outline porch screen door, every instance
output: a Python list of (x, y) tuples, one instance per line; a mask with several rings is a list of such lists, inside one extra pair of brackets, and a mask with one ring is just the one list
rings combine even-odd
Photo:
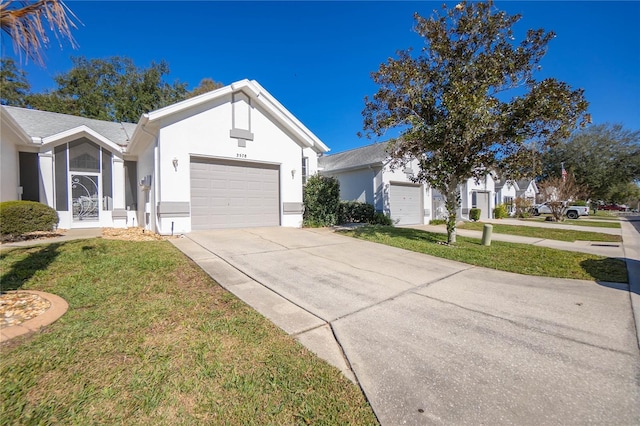
[(73, 216), (73, 221), (97, 221), (99, 218), (99, 203), (100, 199), (99, 188), (99, 175), (77, 174), (71, 174), (71, 188)]
[(73, 219), (74, 222), (89, 221), (98, 221), (101, 208), (100, 202), (102, 194), (101, 191), (101, 151), (99, 146), (85, 138), (83, 138), (69, 143), (69, 164), (70, 188)]

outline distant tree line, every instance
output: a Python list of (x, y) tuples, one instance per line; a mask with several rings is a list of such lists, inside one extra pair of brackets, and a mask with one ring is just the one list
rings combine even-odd
[(166, 81), (171, 69), (166, 61), (154, 62), (147, 68), (136, 66), (131, 58), (117, 56), (104, 59), (90, 59), (80, 56), (71, 58), (73, 66), (70, 71), (54, 76), (57, 88), (39, 93), (32, 93), (26, 73), (18, 67), (12, 58), (2, 58), (0, 73), (0, 104), (5, 105), (23, 107), (110, 121), (127, 122), (137, 122), (142, 114), (218, 88), (223, 85), (209, 78), (202, 79), (197, 87), (189, 91), (186, 83), (177, 80), (171, 83)]

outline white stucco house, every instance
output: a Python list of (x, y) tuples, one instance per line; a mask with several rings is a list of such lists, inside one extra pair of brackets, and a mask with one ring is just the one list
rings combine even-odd
[(303, 180), (318, 170), (317, 157), (329, 151), (328, 147), (255, 81), (243, 80), (205, 94), (142, 115), (138, 123), (114, 123), (55, 113), (1, 106), (1, 174), (0, 201), (24, 199), (42, 202), (56, 209), (60, 218), (59, 228), (140, 226), (160, 234), (185, 233), (195, 230), (222, 228), (263, 226), (301, 227), (303, 210), (302, 197)]
[(427, 185), (413, 183), (410, 178), (418, 169), (415, 161), (401, 168), (391, 168), (390, 163), (390, 157), (386, 149), (386, 143), (378, 143), (331, 155), (323, 156), (319, 159), (319, 170), (321, 174), (337, 178), (340, 184), (340, 198), (345, 201), (357, 201), (372, 204), (376, 211), (386, 213), (397, 225), (422, 224), (428, 224), (432, 217), (432, 197), (431, 190)]
[(515, 200), (517, 196), (517, 192), (520, 190), (517, 181), (512, 181), (509, 180), (505, 181), (495, 181), (495, 207), (503, 203), (506, 207), (509, 215), (513, 215), (515, 212)]
[(537, 200), (536, 200), (539, 193), (539, 188), (538, 188), (535, 180), (529, 179), (523, 179), (517, 181), (518, 189), (515, 195), (519, 198), (522, 198), (528, 201), (532, 204), (535, 204)]

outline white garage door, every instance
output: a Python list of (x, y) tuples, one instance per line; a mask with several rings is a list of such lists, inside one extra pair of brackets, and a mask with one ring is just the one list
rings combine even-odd
[(193, 230), (201, 230), (223, 228), (253, 227), (264, 226), (280, 226), (279, 191), (279, 166), (231, 161), (203, 159), (192, 159), (190, 167), (191, 173), (191, 217)]
[(390, 186), (389, 202), (391, 219), (399, 225), (419, 224), (423, 223), (422, 214), (422, 196), (421, 198), (422, 189), (420, 185), (406, 184), (392, 184)]

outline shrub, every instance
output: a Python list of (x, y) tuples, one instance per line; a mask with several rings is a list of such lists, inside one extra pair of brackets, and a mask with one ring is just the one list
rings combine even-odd
[(508, 217), (508, 213), (507, 206), (504, 204), (500, 204), (493, 209), (493, 214), (495, 219), (501, 219), (506, 218)]
[(531, 212), (533, 206), (531, 201), (526, 199), (522, 197), (517, 197), (514, 202), (515, 206), (515, 216), (519, 218), (526, 218), (531, 217), (532, 213)]
[(588, 205), (586, 201), (582, 200), (577, 200), (571, 203), (570, 204), (574, 206), (586, 206)]
[(303, 200), (305, 206), (304, 219), (304, 225), (315, 227), (330, 226), (336, 224), (339, 205), (339, 196), (340, 190), (337, 178), (323, 176), (315, 174), (308, 179), (304, 187)]
[(375, 212), (372, 218), (369, 222), (370, 223), (376, 225), (380, 225), (389, 226), (393, 225), (393, 223), (392, 219), (388, 216), (381, 212)]
[(8, 201), (0, 203), (0, 234), (17, 236), (36, 231), (52, 231), (57, 225), (59, 221), (57, 212), (52, 208), (42, 203), (30, 201)]
[(374, 218), (375, 210), (373, 205), (355, 201), (342, 201), (339, 203), (338, 214), (338, 223), (371, 223)]
[(477, 221), (480, 219), (481, 213), (481, 209), (477, 208), (471, 208), (469, 214), (470, 219), (473, 221)]
[(430, 220), (429, 224), (432, 225), (441, 225), (446, 224), (446, 220), (442, 219), (432, 219), (434, 220)]

